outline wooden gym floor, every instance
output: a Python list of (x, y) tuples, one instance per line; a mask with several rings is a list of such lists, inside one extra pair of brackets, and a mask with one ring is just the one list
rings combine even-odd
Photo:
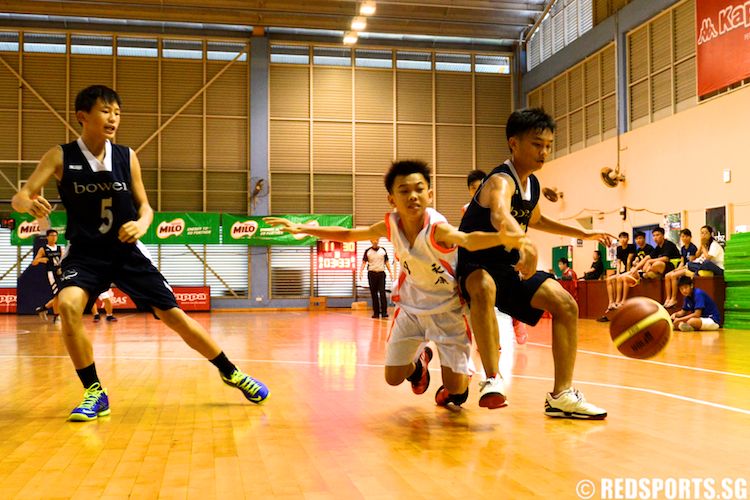
[(581, 320), (576, 382), (589, 400), (610, 411), (605, 422), (558, 420), (543, 416), (544, 394), (551, 389), (552, 364), (549, 319), (530, 330), (529, 343), (515, 348), (507, 338), (501, 362), (509, 384), (509, 407), (489, 411), (477, 406), (477, 380), (472, 381), (470, 399), (459, 412), (436, 407), (433, 398), (439, 383), (438, 363), (433, 363), (431, 387), (424, 396), (414, 396), (407, 384), (394, 388), (385, 384), (382, 371), (387, 322), (371, 319), (366, 311), (330, 310), (323, 312), (214, 313), (193, 315), (206, 326), (234, 362), (269, 385), (273, 394), (263, 407), (246, 402), (239, 392), (222, 384), (215, 369), (148, 314), (122, 314), (118, 323), (90, 323), (100, 376), (110, 395), (112, 415), (90, 423), (67, 423), (68, 412), (81, 401), (82, 389), (60, 339), (59, 327), (32, 316), (0, 315), (0, 498), (510, 498), (576, 499), (576, 485), (580, 480), (608, 478), (747, 478), (750, 443), (750, 332), (726, 330), (676, 334), (664, 354), (650, 362), (620, 357), (608, 339), (607, 325)]

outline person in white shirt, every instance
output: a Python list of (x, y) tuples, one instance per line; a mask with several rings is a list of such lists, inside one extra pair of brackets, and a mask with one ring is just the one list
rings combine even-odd
[(432, 357), (432, 349), (428, 346), (421, 349), (422, 345), (431, 340), (436, 344), (440, 357), (443, 384), (436, 393), (435, 399), (438, 406), (461, 405), (468, 397), (469, 377), (474, 371), (471, 359), (471, 335), (455, 273), (458, 246), (476, 250), (504, 245), (509, 248), (519, 248), (522, 232), (510, 230), (494, 233), (478, 231), (467, 234), (450, 225), (443, 216), (429, 206), (433, 200), (433, 192), (430, 186), (431, 173), (429, 167), (422, 161), (398, 161), (393, 164), (384, 177), (389, 203), (396, 210), (386, 214), (384, 220), (365, 228), (352, 229), (337, 227), (311, 227), (293, 223), (283, 218), (269, 217), (263, 219), (269, 224), (283, 226), (282, 230), (293, 234), (304, 233), (328, 240), (343, 241), (358, 241), (386, 237), (393, 243), (395, 254), (401, 265), (401, 271), (393, 293), (393, 300), (397, 304), (388, 335), (385, 365), (385, 378), (388, 385), (396, 386), (408, 379), (415, 394), (423, 394), (427, 390), (430, 380), (428, 364)]
[(380, 317), (384, 318), (388, 318), (387, 302), (385, 285), (386, 281), (386, 276), (385, 269), (393, 279), (393, 272), (391, 268), (388, 255), (386, 250), (379, 246), (379, 238), (371, 240), (372, 246), (364, 252), (362, 263), (359, 272), (360, 280), (363, 272), (366, 266), (368, 270), (368, 282), (372, 300), (373, 314), (372, 318), (376, 319)]
[(710, 271), (716, 276), (723, 276), (724, 272), (724, 248), (713, 237), (713, 229), (710, 225), (705, 225), (700, 229), (701, 247), (696, 257), (693, 261), (688, 263), (688, 268), (691, 272), (696, 273), (700, 271)]

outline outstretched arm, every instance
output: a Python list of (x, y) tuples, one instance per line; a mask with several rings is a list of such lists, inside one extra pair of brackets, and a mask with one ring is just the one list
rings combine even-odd
[(326, 226), (314, 227), (292, 222), (287, 219), (278, 217), (264, 217), (263, 221), (273, 226), (281, 226), (282, 231), (292, 234), (298, 234), (302, 233), (311, 235), (321, 239), (346, 242), (372, 240), (382, 237), (387, 237), (385, 222), (381, 221), (366, 228), (359, 228), (353, 229), (334, 226)]
[(615, 237), (605, 232), (585, 229), (565, 224), (549, 218), (543, 215), (537, 205), (534, 209), (531, 218), (529, 222), (529, 226), (541, 231), (573, 237), (580, 239), (597, 240), (606, 246), (610, 246)]
[(446, 247), (459, 246), (471, 251), (481, 250), (498, 246), (504, 246), (509, 249), (514, 248), (520, 248), (522, 244), (521, 240), (525, 238), (525, 234), (519, 231), (517, 234), (508, 234), (504, 231), (496, 232), (487, 232), (479, 231), (468, 233), (463, 232), (448, 223), (442, 223), (435, 226), (435, 237), (436, 241)]
[(49, 259), (44, 255), (46, 255), (43, 248), (39, 248), (37, 253), (31, 264), (33, 266), (37, 265), (41, 263), (47, 263)]
[(53, 175), (59, 180), (62, 174), (62, 167), (63, 157), (61, 148), (56, 146), (45, 153), (34, 171), (23, 186), (13, 197), (11, 202), (14, 209), (19, 212), (28, 213), (37, 218), (42, 218), (47, 216), (51, 212), (52, 208), (49, 202), (43, 197), (38, 195), (42, 188)]

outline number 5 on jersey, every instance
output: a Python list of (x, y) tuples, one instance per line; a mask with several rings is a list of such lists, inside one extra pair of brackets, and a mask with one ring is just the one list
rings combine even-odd
[(100, 216), (103, 221), (99, 228), (100, 233), (105, 234), (111, 229), (113, 224), (114, 218), (112, 210), (112, 198), (106, 198), (102, 200), (101, 211)]

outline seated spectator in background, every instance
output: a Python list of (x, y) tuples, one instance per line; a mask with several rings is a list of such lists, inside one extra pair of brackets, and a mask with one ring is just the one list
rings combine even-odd
[(569, 266), (569, 259), (563, 257), (558, 260), (558, 267), (562, 274), (559, 280), (563, 288), (568, 291), (575, 300), (578, 301), (578, 284), (577, 282), (578, 278), (575, 272)]
[(606, 278), (608, 298), (608, 306), (605, 314), (616, 308), (622, 301), (622, 290), (623, 286), (621, 282), (618, 278), (632, 267), (636, 252), (636, 248), (634, 244), (629, 244), (629, 234), (626, 232), (621, 232), (618, 236), (619, 245), (616, 250), (615, 274)]
[[(484, 171), (477, 169), (470, 172), (467, 176), (467, 185), (470, 197), (470, 199), (473, 199), (474, 195), (481, 185), (486, 175)], [(469, 202), (462, 207), (462, 215), (466, 212)]]
[(680, 259), (680, 252), (675, 243), (665, 238), (665, 232), (663, 228), (659, 227), (654, 229), (652, 233), (656, 246), (653, 250), (648, 261), (643, 267), (643, 277), (647, 279), (656, 279), (675, 269), (675, 265), (671, 259)]
[[(637, 285), (640, 281), (640, 275), (639, 271), (647, 264), (654, 249), (650, 244), (646, 243), (645, 233), (638, 230), (635, 234), (635, 255), (631, 269), (627, 272), (620, 275), (618, 278), (619, 283), (617, 285), (621, 290), (622, 295), (621, 298), (614, 308), (620, 307), (627, 299), (629, 293), (629, 289)], [(608, 321), (608, 317), (604, 316), (598, 320), (604, 321)]]
[(683, 309), (671, 315), (671, 318), (675, 327), (682, 331), (707, 330), (716, 330), (720, 328), (721, 322), (721, 318), (720, 313), (715, 303), (705, 291), (694, 287), (693, 280), (687, 276), (681, 276), (678, 281), (678, 286), (680, 293), (684, 296)]
[(669, 308), (674, 307), (677, 303), (677, 295), (678, 289), (677, 282), (679, 278), (685, 274), (688, 269), (687, 264), (693, 261), (696, 257), (698, 250), (696, 246), (691, 242), (692, 235), (690, 230), (686, 228), (680, 231), (680, 238), (682, 245), (680, 250), (681, 256), (679, 264), (673, 271), (669, 272), (665, 275), (665, 298), (664, 307)]
[(701, 271), (710, 271), (716, 276), (724, 276), (724, 248), (713, 237), (713, 227), (706, 225), (700, 229), (701, 241), (701, 247), (696, 257), (692, 262), (688, 263), (688, 270), (694, 273)]
[(603, 264), (599, 250), (594, 250), (593, 255), (594, 260), (591, 265), (590, 269), (584, 273), (584, 280), (595, 280), (600, 279), (604, 272)]

